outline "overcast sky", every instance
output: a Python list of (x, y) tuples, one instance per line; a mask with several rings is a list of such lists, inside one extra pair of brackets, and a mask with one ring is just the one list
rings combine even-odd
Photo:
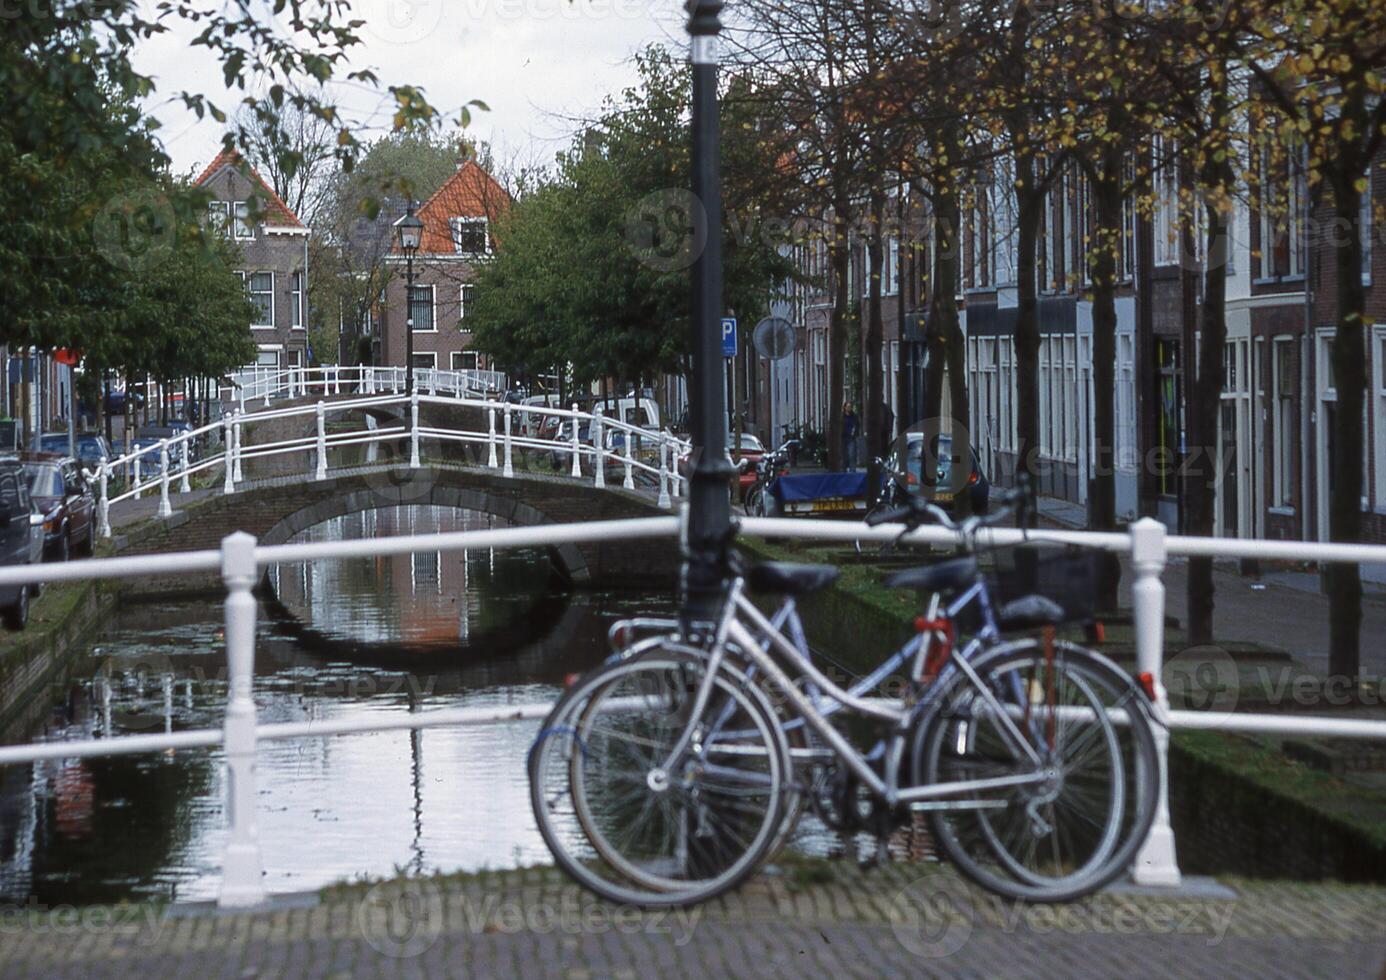
[[(592, 114), (606, 94), (615, 93), (635, 79), (629, 57), (646, 43), (682, 37), (685, 14), (676, 0), (351, 0), (356, 16), (367, 22), (361, 33), (364, 44), (356, 48), (352, 66), (375, 68), (382, 85), (411, 84), (422, 86), (433, 104), (453, 116), (467, 100), (482, 99), (492, 110), (474, 117), (472, 132), (495, 145), (499, 159), (549, 162), (575, 128), (571, 117)], [(211, 55), (187, 43), (194, 30), (181, 31), (144, 44), (135, 57), (138, 68), (155, 76), (160, 94), (189, 89), (210, 94), (229, 112), (236, 99), (222, 85), (220, 67)], [(165, 103), (150, 105), (163, 124), (162, 137), (179, 173), (204, 165), (220, 148), (221, 126), (211, 121), (200, 122), (179, 107)], [(369, 115), (382, 134), (389, 128), (389, 114), (379, 94), (347, 89), (338, 93), (339, 101), (356, 115)]]

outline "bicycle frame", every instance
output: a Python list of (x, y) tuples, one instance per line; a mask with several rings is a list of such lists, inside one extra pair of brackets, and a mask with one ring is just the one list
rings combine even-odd
[[(707, 706), (714, 678), (727, 654), (727, 641), (734, 641), (748, 659), (793, 705), (797, 715), (812, 727), (866, 787), (889, 804), (926, 802), (941, 797), (1037, 784), (1051, 777), (1043, 771), (1020, 775), (961, 781), (901, 789), (898, 784), (898, 770), (910, 721), (936, 706), (936, 698), (927, 693), (918, 706), (896, 706), (860, 694), (912, 656), (909, 643), (849, 691), (842, 688), (816, 668), (777, 627), (794, 612), (787, 602), (772, 623), (744, 595), (744, 581), (738, 577), (732, 584), (721, 620), (718, 624), (705, 675), (699, 687), (689, 717), (700, 720)], [(967, 661), (996, 631), (984, 585), (979, 581), (949, 607), (950, 615), (981, 595), (987, 627), (962, 650), (953, 650), (945, 670), (960, 669), (998, 719), (1012, 751), (1038, 768), (1042, 761), (1007, 712)], [(831, 723), (827, 716), (844, 706), (864, 715), (896, 725), (887, 745), (883, 777), (877, 775), (867, 760)], [(773, 654), (789, 659), (801, 676), (824, 690), (836, 706), (824, 713), (806, 693), (798, 688)], [(695, 725), (688, 726), (673, 747), (661, 769), (666, 773), (675, 768), (693, 741)], [(923, 633), (913, 654), (921, 666), (927, 653), (930, 633)], [(978, 800), (967, 805), (1005, 805)], [(937, 681), (931, 690), (943, 690)]]

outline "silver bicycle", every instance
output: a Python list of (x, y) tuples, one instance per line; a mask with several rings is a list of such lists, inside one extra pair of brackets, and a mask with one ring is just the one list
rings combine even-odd
[[(975, 554), (977, 530), (1006, 512), (953, 524), (945, 512), (915, 499), (907, 507), (877, 515), (875, 523), (901, 522), (908, 531), (931, 517), (955, 529), (964, 555), (892, 574), (885, 584), (930, 596), (914, 637), (860, 681), (843, 687), (813, 663), (797, 613), (795, 601), (832, 583), (838, 571), (832, 566), (773, 563), (743, 570), (728, 549), (729, 587), (721, 618), (704, 636), (689, 638), (668, 621), (634, 620), (613, 626), (619, 652), (566, 691), (542, 727), (529, 756), (532, 803), (539, 829), (559, 865), (577, 881), (611, 901), (647, 905), (699, 903), (737, 885), (790, 836), (805, 808), (839, 829), (872, 829), (881, 837), (921, 813), (942, 852), (978, 884), (1010, 898), (1064, 902), (1098, 889), (1128, 868), (1153, 819), (1159, 777), (1149, 693), (1101, 654), (1056, 637), (1054, 627), (1067, 618), (1060, 604), (1039, 594), (1021, 595), (997, 607)], [(747, 597), (750, 590), (784, 597), (777, 613), (768, 617)], [(966, 643), (956, 642), (956, 622), (974, 612), (981, 625)], [(876, 692), (891, 677), (902, 681), (902, 697), (886, 698)], [(875, 735), (866, 751), (857, 746), (863, 727)], [(1035, 630), (1039, 633), (1005, 640), (1002, 631)]]

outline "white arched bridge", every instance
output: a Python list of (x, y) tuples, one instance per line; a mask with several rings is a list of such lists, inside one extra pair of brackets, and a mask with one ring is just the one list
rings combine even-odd
[[(88, 475), (96, 486), (100, 534), (107, 539), (122, 513), (149, 515), (149, 505), (134, 503), (154, 495), (157, 517), (172, 517), (176, 498), (237, 495), (271, 487), (306, 496), (308, 485), (349, 478), (384, 491), (408, 481), (459, 485), (459, 474), (470, 473), (494, 493), (500, 479), (525, 492), (561, 486), (613, 491), (648, 508), (669, 509), (684, 490), (678, 462), (690, 446), (667, 431), (646, 428), (602, 414), (555, 406), (516, 404), (483, 390), (493, 379), (490, 372), (418, 371), (413, 392), (406, 392), (403, 369), (360, 368), (299, 370), (259, 376), (253, 398), (240, 397), (251, 388), (244, 385), (222, 419), (103, 461)], [(585, 492), (581, 496), (594, 516), (605, 509)], [(577, 517), (565, 506), (564, 520)]]

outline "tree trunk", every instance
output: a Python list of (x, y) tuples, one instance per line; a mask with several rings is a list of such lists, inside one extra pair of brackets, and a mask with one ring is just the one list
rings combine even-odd
[[(1106, 150), (1092, 177), (1096, 230), (1088, 259), (1093, 292), (1092, 325), (1092, 368), (1094, 399), (1093, 473), (1089, 494), (1089, 524), (1092, 529), (1104, 531), (1116, 530), (1114, 446), (1115, 340), (1117, 321), (1115, 302), (1117, 259), (1116, 246), (1122, 231), (1122, 156), (1120, 150)], [(1108, 574), (1102, 576), (1097, 600), (1100, 609), (1116, 609), (1120, 565), (1114, 560), (1107, 563)]]
[(848, 353), (847, 324), (850, 300), (848, 285), (850, 261), (851, 257), (847, 231), (847, 217), (844, 198), (837, 203), (844, 206), (842, 210), (835, 209), (833, 220), (833, 238), (829, 245), (829, 253), (833, 282), (833, 304), (830, 321), (827, 356), (828, 364), (828, 399), (825, 430), (828, 469), (834, 471), (841, 470), (844, 464), (842, 446), (845, 370)]
[[(1333, 444), (1330, 501), (1330, 539), (1336, 542), (1354, 542), (1362, 540), (1361, 501), (1364, 477), (1363, 442), (1363, 410), (1366, 382), (1366, 363), (1363, 320), (1365, 293), (1361, 279), (1362, 247), (1359, 226), (1361, 195), (1356, 183), (1361, 170), (1340, 165), (1332, 176), (1336, 227), (1349, 230), (1336, 244), (1337, 328), (1332, 350), (1332, 363), (1337, 397), (1332, 434)], [(1362, 590), (1359, 565), (1344, 562), (1328, 564), (1326, 573), (1330, 600), (1330, 675), (1346, 677), (1354, 681), (1358, 678)]]
[(1036, 476), (1039, 439), (1038, 357), (1040, 342), (1038, 314), (1036, 251), (1045, 194), (1035, 186), (1035, 163), (1033, 155), (1027, 152), (1018, 152), (1015, 158), (1015, 179), (1018, 208), (1017, 253), (1017, 311), (1014, 331), (1016, 394), (1016, 476), (1027, 474), (1033, 481)]
[[(1200, 324), (1201, 337), (1196, 382), (1188, 397), (1187, 452), (1192, 464), (1185, 467), (1184, 492), (1189, 534), (1209, 536), (1213, 534), (1219, 472), (1217, 452), (1217, 421), (1219, 417), (1226, 339), (1227, 214), (1210, 201), (1204, 209), (1208, 219), (1207, 246)], [(1189, 643), (1202, 646), (1213, 642), (1214, 587), (1211, 558), (1191, 558), (1187, 582), (1188, 626)]]
[(866, 327), (864, 341), (865, 372), (865, 389), (862, 419), (869, 492), (875, 492), (880, 473), (875, 460), (885, 455), (884, 441), (881, 434), (885, 391), (881, 357), (884, 340), (884, 329), (882, 305), (882, 274), (884, 262), (883, 228), (885, 213), (885, 193), (879, 188), (872, 188), (870, 199), (872, 228), (868, 239), (868, 285)]

